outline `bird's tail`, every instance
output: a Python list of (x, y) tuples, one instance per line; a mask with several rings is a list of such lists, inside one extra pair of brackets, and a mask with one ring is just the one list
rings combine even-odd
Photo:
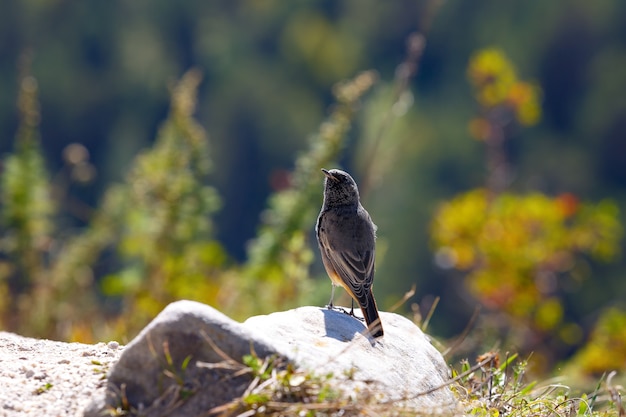
[(384, 334), (382, 325), (377, 308), (376, 302), (372, 291), (369, 291), (366, 296), (366, 301), (365, 305), (359, 303), (361, 310), (367, 324), (368, 329), (373, 337), (376, 338), (383, 336)]

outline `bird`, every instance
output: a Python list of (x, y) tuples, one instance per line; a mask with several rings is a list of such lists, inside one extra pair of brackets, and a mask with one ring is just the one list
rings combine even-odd
[(357, 184), (347, 172), (338, 169), (322, 170), (324, 176), (324, 199), (315, 227), (317, 239), (323, 263), (332, 284), (331, 297), (327, 308), (334, 309), (333, 302), (335, 287), (342, 286), (352, 298), (352, 308), (350, 314), (354, 316), (354, 300), (358, 303), (370, 333), (376, 339), (384, 334), (372, 288), (375, 268), (375, 241), (377, 228), (366, 209), (361, 205)]

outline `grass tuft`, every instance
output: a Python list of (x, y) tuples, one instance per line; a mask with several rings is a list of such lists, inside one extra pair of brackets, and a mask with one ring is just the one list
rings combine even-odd
[(528, 379), (526, 374), (530, 360), (520, 360), (517, 354), (507, 355), (504, 362), (500, 365), (499, 353), (489, 352), (478, 357), (474, 366), (470, 366), (469, 361), (462, 361), (460, 373), (453, 369), (453, 379), (455, 383), (452, 387), (460, 402), (465, 414), (481, 416), (560, 416), (564, 417), (579, 416), (617, 416), (622, 417), (626, 415), (620, 398), (624, 390), (622, 386), (612, 384), (611, 379), (602, 377), (591, 394), (582, 393), (577, 395), (572, 388), (553, 380), (537, 381)]

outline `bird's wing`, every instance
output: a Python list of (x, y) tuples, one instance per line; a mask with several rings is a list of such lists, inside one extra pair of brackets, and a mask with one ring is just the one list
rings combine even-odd
[(372, 284), (374, 273), (374, 265), (375, 255), (374, 250), (359, 251), (345, 250), (333, 250), (331, 245), (324, 241), (324, 246), (326, 250), (327, 259), (333, 268), (361, 304), (366, 304), (367, 299), (366, 295), (370, 290)]

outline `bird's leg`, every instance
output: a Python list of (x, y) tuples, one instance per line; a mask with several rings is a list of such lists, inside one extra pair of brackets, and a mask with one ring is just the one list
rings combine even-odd
[(331, 284), (331, 295), (330, 300), (327, 306), (326, 306), (329, 310), (333, 310), (334, 308), (333, 301), (334, 297), (335, 285), (333, 284)]
[(363, 322), (366, 319), (359, 317), (357, 317), (354, 313), (354, 299), (351, 299), (351, 309), (349, 313), (345, 311), (343, 312)]
[(341, 307), (335, 307), (333, 303), (334, 296), (335, 286), (333, 283), (331, 286), (331, 297), (329, 303), (326, 307), (330, 310), (335, 310), (340, 311), (347, 314), (349, 313)]

